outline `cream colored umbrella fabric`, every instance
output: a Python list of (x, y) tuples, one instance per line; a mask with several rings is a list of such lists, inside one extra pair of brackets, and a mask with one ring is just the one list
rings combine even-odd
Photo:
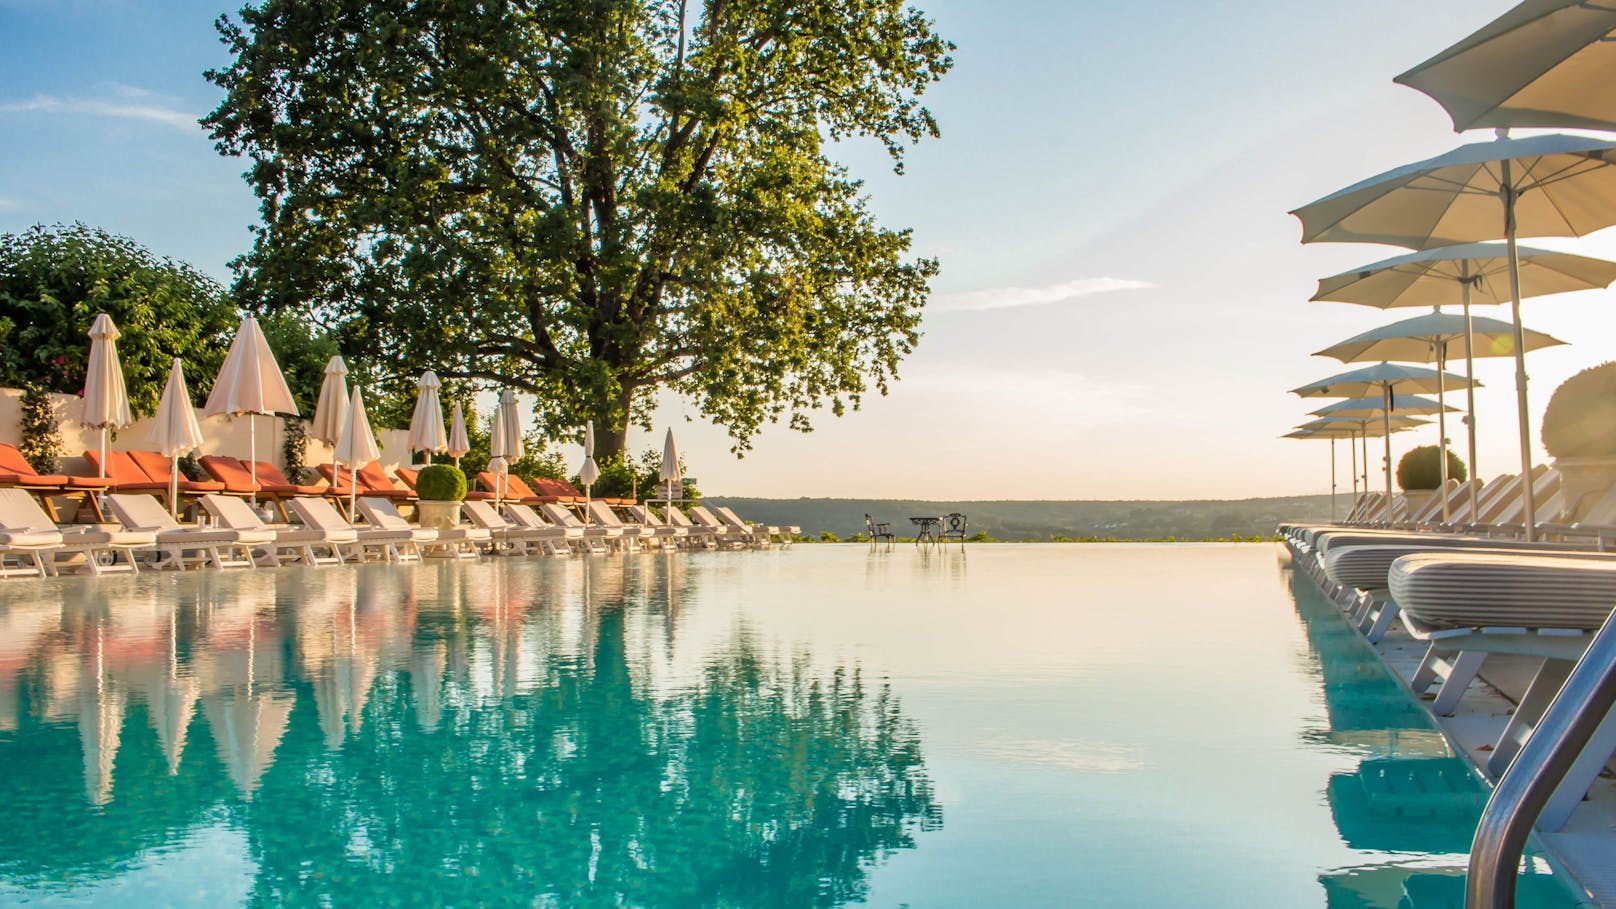
[(124, 427), (133, 422), (120, 363), (118, 357), (116, 343), (121, 334), (106, 313), (96, 315), (88, 334), (91, 340), (83, 400), (83, 424), (100, 430), (100, 476), (105, 477), (107, 430)]
[(594, 436), (593, 425), (592, 421), (586, 424), (584, 436), (584, 460), (579, 473), (579, 482), (584, 486), (586, 495), (586, 506), (584, 511), (585, 523), (590, 523), (588, 505), (591, 499), (591, 485), (599, 479), (599, 470), (593, 456), (594, 450)]
[[(1517, 242), (1521, 236), (1581, 236), (1616, 223), (1616, 143), (1569, 135), (1546, 135), (1515, 139), (1501, 135), (1493, 141), (1468, 144), (1450, 152), (1369, 178), (1291, 212), (1303, 223), (1303, 242), (1331, 241), (1389, 243), (1419, 249), (1501, 238), (1505, 241), (1515, 337), (1516, 394), (1522, 476), (1532, 475), (1532, 442), (1520, 305), (1522, 297)], [(1523, 522), (1528, 542), (1535, 536), (1535, 505), (1532, 487), (1525, 485)]]
[(1474, 33), (1393, 80), (1429, 95), (1447, 110), (1457, 132), (1480, 127), (1527, 127), (1616, 129), (1616, 47), (1616, 4), (1583, 0), (1526, 0)]
[(682, 479), (677, 449), (671, 427), (666, 431), (663, 455), (659, 473), (659, 480), (666, 485), (666, 498), (670, 500), (678, 498), (675, 494), (677, 485), (681, 483)]
[(524, 454), (524, 446), (521, 416), (518, 407), (518, 399), (513, 391), (506, 389), (501, 396), (500, 402), (504, 433), (504, 448), (499, 454), (511, 462), (521, 459)]
[(462, 457), (470, 451), (469, 439), (461, 402), (456, 400), (452, 409), (452, 417), (446, 451), (454, 460), (457, 468)]
[[(249, 423), (249, 443), (251, 450), (248, 462), (253, 482), (256, 486), (256, 455), (255, 414), (299, 416), (300, 412), (281, 371), (255, 318), (248, 316), (241, 323), (204, 407), (205, 415), (247, 415)], [(252, 498), (256, 505), (256, 492)]]
[[(325, 366), (319, 396), (310, 429), (310, 437), (334, 448), (340, 435), (342, 424), (347, 415), (350, 405), (346, 382), (347, 368), (341, 356), (333, 355)], [(332, 462), (334, 479), (336, 462), (334, 456)]]
[(349, 408), (341, 429), (334, 453), (335, 461), (349, 469), (350, 501), (350, 515), (352, 515), (357, 493), (357, 485), (352, 475), (366, 465), (380, 457), (380, 450), (368, 420), (362, 397), (362, 390), (356, 387), (352, 392)]
[(490, 434), (490, 449), (491, 457), (487, 469), (496, 474), (498, 481), (496, 489), (496, 510), (501, 506), (505, 488), (505, 477), (508, 470), (508, 464), (503, 454), (505, 447), (505, 422), (503, 418), (504, 407), (501, 403), (496, 409), (491, 419)]
[(411, 452), (425, 452), (429, 462), (431, 454), (448, 450), (448, 443), (439, 396), (440, 381), (433, 371), (427, 370), (418, 381), (418, 399), (410, 421), (409, 444)]
[(174, 357), (164, 390), (159, 402), (149, 441), (156, 451), (171, 458), (169, 501), (172, 516), (177, 516), (178, 482), (179, 475), (178, 458), (196, 449), (203, 443), (203, 435), (187, 390), (181, 361)]

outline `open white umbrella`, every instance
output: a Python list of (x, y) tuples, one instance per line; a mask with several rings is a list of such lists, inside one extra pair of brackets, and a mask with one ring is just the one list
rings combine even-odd
[(591, 498), (591, 485), (600, 478), (598, 467), (593, 457), (594, 449), (594, 438), (593, 425), (592, 421), (586, 424), (584, 435), (584, 460), (579, 473), (579, 482), (584, 485), (586, 496), (586, 507), (584, 511), (585, 523), (589, 524), (589, 505)]
[[(1312, 300), (1352, 303), (1384, 309), (1407, 307), (1438, 307), (1452, 304), (1457, 297), (1463, 316), (1470, 319), (1472, 303), (1502, 305), (1510, 302), (1507, 245), (1500, 243), (1472, 243), (1426, 250), (1377, 262), (1320, 280)], [(1518, 272), (1522, 299), (1575, 291), (1603, 288), (1616, 281), (1616, 262), (1532, 248), (1517, 247)], [(1466, 410), (1473, 417), (1466, 421), (1469, 461), (1472, 476), (1477, 473), (1478, 447), (1473, 388), (1467, 390)], [(1465, 334), (1466, 376), (1474, 380), (1474, 347), (1472, 335)]]
[(357, 494), (357, 484), (352, 477), (357, 470), (380, 457), (380, 451), (368, 420), (363, 402), (361, 389), (355, 388), (351, 396), (348, 413), (343, 423), (335, 449), (335, 460), (349, 469), (350, 481), (350, 516), (354, 514), (354, 506)]
[(125, 427), (134, 421), (128, 403), (123, 375), (117, 353), (116, 340), (122, 335), (106, 313), (96, 315), (88, 334), (91, 340), (83, 400), (83, 424), (100, 430), (100, 477), (105, 477), (107, 430)]
[[(1445, 390), (1440, 378), (1447, 361), (1449, 345), (1461, 338), (1471, 357), (1501, 357), (1514, 355), (1517, 336), (1524, 340), (1528, 351), (1566, 343), (1546, 334), (1523, 329), (1517, 334), (1515, 327), (1499, 320), (1437, 311), (1372, 329), (1315, 353), (1347, 362), (1382, 360), (1435, 363), (1438, 369), (1439, 463), (1441, 483), (1445, 484), (1448, 478)], [(1475, 425), (1475, 413), (1469, 413), (1469, 423)], [(1447, 503), (1444, 499), (1444, 520), (1448, 519)]]
[(1536, 127), (1616, 130), (1616, 94), (1609, 90), (1616, 81), (1616, 4), (1586, 0), (1526, 0), (1473, 34), (1394, 79), (1432, 97), (1449, 112), (1456, 132), (1479, 127)]
[[(204, 408), (205, 415), (247, 415), (249, 423), (249, 445), (252, 450), (248, 459), (252, 480), (256, 490), (256, 450), (255, 416), (279, 414), (298, 416), (299, 411), (281, 370), (255, 318), (248, 316), (242, 320)], [(256, 506), (256, 491), (252, 500)]]
[[(1383, 426), (1379, 419), (1370, 420), (1368, 416), (1331, 416), (1312, 420), (1281, 437), (1290, 439), (1327, 438), (1331, 440), (1331, 466), (1332, 520), (1335, 513), (1336, 472), (1334, 440), (1347, 439), (1351, 465), (1352, 491), (1355, 501), (1359, 490), (1359, 464), (1357, 444), (1361, 441), (1365, 447), (1362, 467), (1367, 471), (1367, 439), (1388, 429), (1393, 433), (1409, 430), (1429, 423), (1409, 416), (1397, 416)], [(1367, 474), (1363, 478), (1363, 489), (1367, 491)]]
[[(334, 448), (341, 432), (342, 423), (346, 417), (350, 404), (345, 378), (349, 371), (340, 355), (333, 355), (326, 365), (309, 436)], [(336, 461), (333, 455), (332, 464), (332, 478), (334, 483), (341, 480), (336, 471)]]
[(457, 400), (453, 405), (451, 425), (446, 449), (446, 453), (454, 458), (455, 466), (459, 467), (461, 457), (468, 453), (470, 449), (469, 438), (461, 403)]
[(150, 441), (156, 451), (171, 458), (169, 498), (171, 514), (177, 517), (178, 481), (179, 475), (178, 458), (202, 445), (203, 435), (188, 393), (180, 359), (174, 358), (152, 427)]
[(433, 453), (447, 451), (448, 443), (439, 396), (441, 384), (433, 371), (427, 370), (418, 381), (418, 400), (411, 419), (409, 434), (409, 445), (412, 452), (425, 452), (429, 463)]
[[(1466, 145), (1442, 155), (1369, 178), (1293, 211), (1303, 224), (1303, 242), (1331, 241), (1388, 243), (1422, 249), (1498, 238), (1501, 233), (1505, 242), (1515, 338), (1516, 388), (1522, 475), (1531, 475), (1531, 434), (1520, 308), (1521, 297), (1517, 244), (1519, 236), (1580, 236), (1616, 223), (1616, 143), (1568, 135), (1547, 135), (1516, 139), (1501, 136), (1495, 140)], [(1529, 484), (1524, 493), (1523, 521), (1528, 541), (1535, 535), (1535, 501)]]
[(671, 428), (666, 431), (663, 455), (659, 473), (659, 480), (666, 485), (666, 498), (671, 501), (678, 497), (674, 494), (677, 486), (682, 480), (678, 454)]
[(1469, 379), (1449, 373), (1392, 363), (1381, 363), (1343, 373), (1296, 388), (1291, 392), (1302, 397), (1333, 397), (1360, 398), (1379, 393), (1387, 402), (1381, 421), (1386, 434), (1385, 451), (1386, 517), (1390, 520), (1392, 501), (1392, 468), (1390, 441), (1393, 402), (1397, 391), (1426, 394), (1436, 392), (1448, 385), (1461, 388), (1470, 383)]

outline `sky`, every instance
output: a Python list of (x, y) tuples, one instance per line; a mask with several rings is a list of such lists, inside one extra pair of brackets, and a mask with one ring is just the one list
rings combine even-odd
[[(941, 260), (917, 351), (900, 366), (901, 381), (841, 419), (821, 412), (811, 434), (770, 426), (742, 459), (690, 403), (664, 395), (653, 431), (631, 433), (631, 449), (656, 447), (671, 425), (690, 471), (708, 494), (950, 499), (1134, 499), (1239, 498), (1327, 492), (1329, 443), (1279, 439), (1325, 401), (1298, 399), (1285, 391), (1351, 367), (1310, 352), (1414, 312), (1306, 302), (1319, 278), (1403, 252), (1367, 244), (1303, 244), (1291, 209), (1384, 170), (1491, 137), (1490, 132), (1458, 135), (1435, 102), (1390, 80), (1513, 6), (1511, 0), (1370, 0), (1338, 5), (1249, 0), (1236, 4), (921, 0), (940, 33), (957, 44), (955, 68), (924, 96), (943, 134), (910, 150), (902, 177), (873, 143), (850, 142), (835, 152), (865, 183), (872, 209), (885, 226), (913, 229), (915, 253)], [(233, 4), (123, 0), (0, 0), (0, 232), (75, 220), (117, 232), (229, 282), (228, 260), (247, 249), (257, 210), (239, 161), (219, 156), (196, 123), (221, 97), (200, 73), (228, 61), (211, 23)], [(1571, 343), (1529, 355), (1534, 427), (1553, 389), (1570, 374), (1611, 358), (1612, 290), (1527, 300), (1525, 324)], [(1519, 469), (1511, 362), (1477, 361), (1480, 476)], [(1616, 258), (1616, 230), (1576, 240), (1531, 240), (1532, 245)], [(1435, 426), (1395, 436), (1393, 453), (1436, 441)]]

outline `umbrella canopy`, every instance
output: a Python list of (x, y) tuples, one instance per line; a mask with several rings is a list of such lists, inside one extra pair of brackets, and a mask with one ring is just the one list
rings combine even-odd
[[(1359, 398), (1374, 395), (1383, 395), (1388, 387), (1412, 394), (1434, 394), (1438, 387), (1438, 372), (1428, 368), (1391, 363), (1380, 363), (1335, 375), (1291, 390), (1300, 397), (1330, 397)], [(1442, 374), (1442, 385), (1459, 388), (1465, 387), (1469, 380), (1452, 373)]]
[[(1372, 396), (1340, 401), (1309, 412), (1313, 415), (1323, 417), (1358, 417), (1379, 416), (1387, 403), (1384, 396)], [(1438, 401), (1418, 395), (1395, 395), (1391, 403), (1391, 412), (1408, 415), (1453, 412), (1456, 408), (1443, 405)]]
[(1488, 25), (1393, 80), (1431, 96), (1448, 111), (1456, 132), (1479, 127), (1528, 127), (1616, 129), (1616, 95), (1608, 90), (1616, 81), (1616, 5), (1578, 0), (1526, 0)]
[(117, 353), (116, 340), (122, 335), (106, 313), (96, 315), (88, 334), (91, 340), (83, 400), (83, 425), (104, 429), (124, 427), (134, 422), (128, 403), (123, 375)]
[(659, 473), (659, 480), (667, 485), (668, 499), (675, 499), (674, 491), (676, 487), (682, 480), (678, 454), (671, 428), (666, 431), (663, 455)]
[(282, 414), (296, 416), (300, 413), (282, 372), (255, 318), (248, 316), (242, 321), (204, 408), (206, 415), (242, 414)]
[(256, 506), (256, 440), (253, 414), (281, 414), (296, 416), (300, 414), (283, 374), (255, 318), (248, 316), (241, 323), (204, 407), (204, 413), (209, 416), (249, 414), (249, 467), (254, 488), (253, 501)]
[(448, 443), (438, 391), (441, 385), (435, 373), (429, 370), (423, 374), (418, 382), (419, 396), (410, 422), (409, 441), (410, 450), (424, 452), (428, 454), (447, 451)]
[(83, 400), (83, 424), (100, 430), (100, 476), (105, 477), (107, 430), (129, 425), (133, 420), (128, 403), (124, 381), (116, 347), (116, 340), (121, 334), (107, 314), (101, 313), (95, 318), (88, 333), (91, 340)]
[(506, 447), (505, 434), (504, 405), (502, 397), (491, 419), (490, 434), (490, 452), (491, 456), (488, 466), (489, 471), (496, 473), (500, 479), (496, 491), (496, 509), (502, 501), (505, 485), (504, 479), (509, 466), (504, 453)]
[(186, 387), (181, 361), (176, 357), (172, 362), (170, 373), (158, 406), (149, 441), (157, 452), (171, 458), (169, 498), (171, 513), (177, 517), (178, 485), (179, 473), (178, 458), (200, 447), (204, 438)]
[[(1458, 313), (1433, 312), (1381, 326), (1330, 346), (1314, 354), (1349, 362), (1388, 360), (1423, 363), (1446, 361), (1446, 345), (1465, 339), (1468, 321), (1474, 355), (1480, 357), (1512, 357), (1515, 351), (1514, 329), (1510, 323), (1483, 317), (1466, 318)], [(1543, 333), (1523, 329), (1523, 340), (1528, 351), (1567, 343)]]
[(598, 467), (593, 457), (594, 449), (594, 435), (592, 423), (586, 424), (584, 436), (584, 451), (585, 459), (580, 470), (579, 481), (587, 488), (600, 478)]
[(1316, 435), (1334, 435), (1338, 437), (1350, 435), (1363, 435), (1373, 438), (1379, 437), (1389, 429), (1392, 434), (1428, 425), (1431, 421), (1409, 416), (1394, 415), (1388, 419), (1378, 414), (1373, 417), (1328, 417), (1312, 420), (1298, 426), (1296, 431), (1303, 431)]
[(496, 417), (502, 421), (503, 435), (503, 445), (501, 450), (492, 452), (494, 455), (504, 457), (508, 462), (522, 459), (524, 452), (521, 419), (516, 396), (511, 390), (507, 389), (501, 394), (500, 407)]
[(350, 405), (345, 378), (348, 370), (341, 356), (333, 355), (326, 365), (313, 420), (310, 429), (310, 437), (329, 445), (335, 445), (340, 434), (342, 425)]
[(455, 459), (457, 467), (460, 458), (469, 452), (470, 446), (468, 434), (461, 403), (455, 400), (452, 410), (452, 420), (445, 452)]
[[(1388, 259), (1319, 280), (1317, 290), (1310, 300), (1355, 303), (1384, 309), (1398, 307), (1436, 307), (1464, 302), (1497, 305), (1511, 303), (1506, 244), (1494, 242), (1438, 247)], [(1606, 287), (1616, 281), (1616, 262), (1577, 255), (1518, 246), (1519, 272), (1522, 298)]]
[(1303, 224), (1303, 242), (1331, 241), (1384, 243), (1420, 249), (1503, 238), (1505, 221), (1503, 197), (1508, 194), (1513, 204), (1515, 236), (1581, 236), (1616, 222), (1616, 143), (1571, 135), (1547, 135), (1522, 138), (1502, 138), (1465, 145), (1439, 156), (1400, 167), (1352, 185), (1292, 211)]
[(353, 480), (351, 474), (380, 456), (380, 451), (365, 411), (361, 389), (354, 388), (350, 401), (350, 406), (334, 450), (334, 460), (350, 470), (350, 515), (357, 495), (357, 484)]

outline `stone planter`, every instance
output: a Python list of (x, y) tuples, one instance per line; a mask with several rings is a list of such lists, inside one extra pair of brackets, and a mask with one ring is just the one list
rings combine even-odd
[[(1580, 520), (1584, 511), (1606, 490), (1616, 483), (1616, 456), (1585, 456), (1553, 459), (1552, 466), (1561, 474), (1564, 499), (1569, 509), (1569, 520)], [(1539, 515), (1539, 520), (1551, 520), (1548, 516)]]
[(452, 528), (460, 522), (462, 501), (437, 501), (421, 500), (416, 503), (418, 523), (423, 527), (438, 528)]
[(1427, 505), (1435, 494), (1435, 489), (1417, 489), (1415, 490), (1403, 490), (1402, 494), (1407, 504), (1407, 513), (1410, 519)]

